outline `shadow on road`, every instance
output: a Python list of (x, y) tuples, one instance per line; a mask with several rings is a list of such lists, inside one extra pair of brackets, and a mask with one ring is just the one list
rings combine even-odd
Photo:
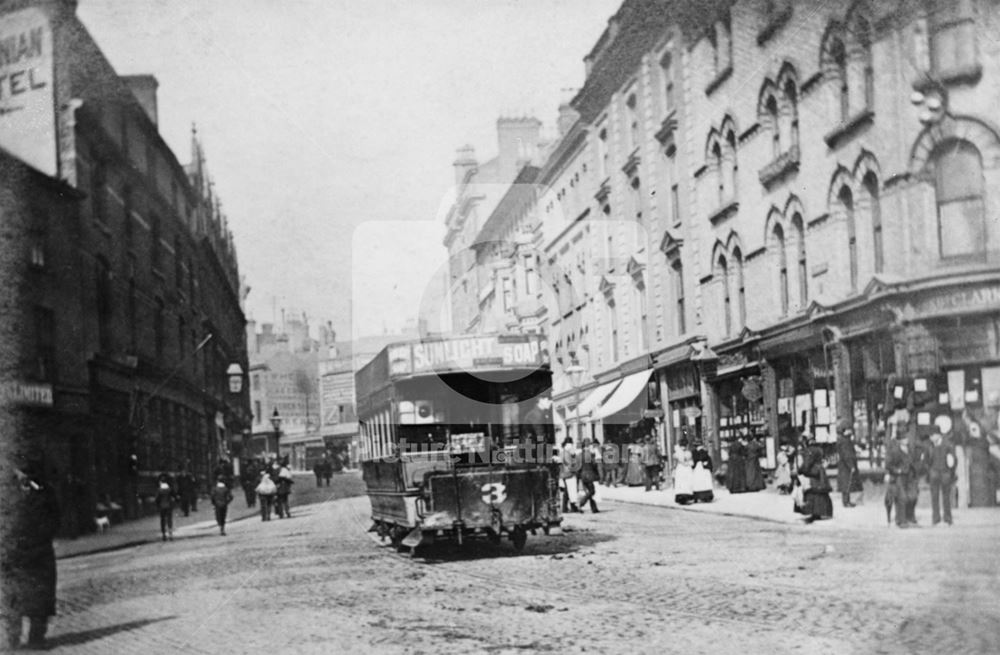
[(77, 632), (58, 635), (46, 640), (46, 647), (53, 648), (68, 646), (77, 646), (92, 641), (110, 636), (114, 634), (138, 629), (152, 624), (177, 618), (176, 616), (167, 616), (158, 618), (138, 620)]
[(485, 539), (468, 540), (461, 546), (451, 542), (444, 542), (424, 545), (418, 548), (415, 557), (428, 564), (485, 559), (550, 556), (557, 559), (591, 548), (600, 543), (618, 540), (616, 535), (594, 531), (588, 528), (569, 527), (562, 534), (545, 536), (540, 529), (535, 536), (529, 536), (525, 548), (521, 551), (517, 551), (506, 537), (498, 543)]

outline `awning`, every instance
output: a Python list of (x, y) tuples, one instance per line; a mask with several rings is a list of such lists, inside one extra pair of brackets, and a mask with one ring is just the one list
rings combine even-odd
[(567, 412), (566, 420), (576, 420), (580, 417), (587, 418), (589, 414), (603, 402), (615, 389), (622, 380), (616, 380), (601, 385), (592, 390), (580, 403), (574, 412)]
[(626, 408), (646, 387), (652, 373), (651, 369), (629, 375), (623, 379), (615, 391), (592, 415), (592, 419), (601, 419), (619, 412)]

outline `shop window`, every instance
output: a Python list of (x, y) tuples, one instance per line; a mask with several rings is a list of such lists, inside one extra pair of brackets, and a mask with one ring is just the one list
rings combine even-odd
[(789, 297), (788, 274), (787, 257), (785, 240), (783, 228), (779, 225), (775, 225), (773, 232), (773, 237), (774, 245), (777, 257), (779, 285), (778, 284), (781, 315), (784, 316), (788, 314), (789, 306)]
[(34, 333), (35, 347), (34, 366), (31, 372), (33, 378), (39, 381), (55, 381), (55, 314), (51, 309), (37, 305), (34, 309)]
[(977, 148), (967, 141), (951, 140), (940, 145), (932, 156), (941, 254), (943, 258), (985, 254), (987, 241), (984, 196), (984, 181), (981, 156)]
[(883, 273), (884, 263), (883, 228), (882, 222), (878, 180), (873, 172), (868, 172), (863, 179), (863, 186), (868, 198), (873, 240), (874, 268), (875, 273)]
[(857, 290), (858, 282), (858, 265), (856, 228), (853, 195), (849, 188), (845, 184), (838, 193), (838, 200), (844, 213), (844, 218), (847, 232), (848, 248), (848, 257), (850, 289), (852, 292)]
[(971, 70), (977, 66), (977, 50), (974, 0), (936, 0), (929, 3), (931, 64), (933, 73), (940, 77)]
[(799, 292), (799, 300), (800, 306), (804, 308), (808, 302), (808, 276), (805, 237), (804, 227), (802, 217), (799, 213), (795, 213), (792, 218), (791, 223), (795, 233), (797, 252), (797, 268)]

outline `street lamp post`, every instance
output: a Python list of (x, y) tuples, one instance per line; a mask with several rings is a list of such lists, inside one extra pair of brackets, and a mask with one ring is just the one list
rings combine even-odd
[(578, 444), (582, 442), (582, 418), (579, 413), (580, 409), (580, 386), (582, 375), (585, 369), (575, 361), (564, 370), (569, 375), (575, 391), (575, 400), (577, 428), (576, 440)]
[(280, 431), (282, 419), (277, 408), (275, 408), (270, 419), (270, 420), (275, 432), (275, 448), (276, 454), (280, 457)]

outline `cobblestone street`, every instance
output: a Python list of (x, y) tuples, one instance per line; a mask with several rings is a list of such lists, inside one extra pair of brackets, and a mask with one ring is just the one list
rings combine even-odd
[[(822, 529), (608, 502), (600, 514), (569, 515), (563, 536), (531, 536), (521, 556), (509, 544), (476, 546), (457, 553), (439, 546), (416, 560), (380, 545), (367, 531), (368, 500), (362, 496), (294, 508), (294, 518), (263, 523), (253, 517), (232, 523), (226, 538), (205, 522), (180, 529), (177, 540), (60, 560), (59, 611), (50, 631), (53, 652), (361, 652), (478, 652), (893, 653), (987, 653), (1000, 651), (996, 614), (1000, 526), (874, 532)], [(335, 484), (356, 485), (354, 474), (339, 478)]]

